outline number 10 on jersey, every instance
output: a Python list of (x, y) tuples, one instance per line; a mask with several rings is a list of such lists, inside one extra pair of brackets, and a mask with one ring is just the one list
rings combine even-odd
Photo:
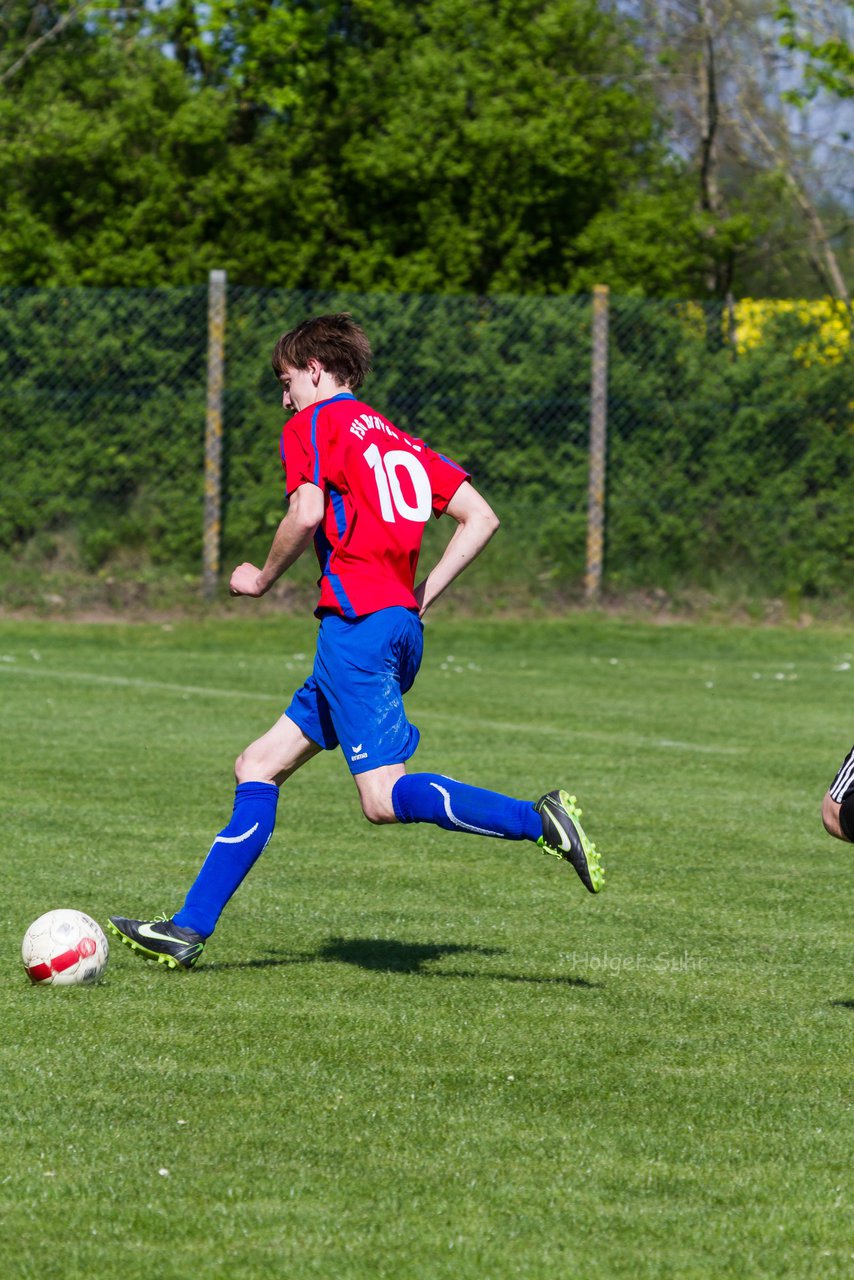
[[(426, 469), (418, 458), (402, 450), (389, 450), (383, 455), (374, 442), (364, 453), (364, 457), (373, 473), (377, 488), (382, 519), (388, 523), (394, 523), (398, 515), (405, 519), (426, 524), (432, 509), (432, 494), (430, 481)], [(399, 475), (401, 469), (408, 474), (414, 493), (414, 505), (407, 500), (402, 491)]]

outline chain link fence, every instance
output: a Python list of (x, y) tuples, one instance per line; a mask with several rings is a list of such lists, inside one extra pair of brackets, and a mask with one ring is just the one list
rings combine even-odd
[[(0, 378), (4, 464), (0, 476), (0, 549), (50, 556), (58, 538), (70, 543), (92, 571), (122, 555), (201, 575), (207, 510), (207, 562), (263, 558), (285, 505), (278, 450), (282, 414), (269, 356), (278, 335), (312, 313), (348, 309), (364, 325), (375, 348), (375, 369), (362, 394), (398, 424), (463, 463), (503, 518), (503, 535), (489, 555), (504, 577), (523, 577), (544, 595), (656, 587), (713, 587), (734, 574), (755, 592), (840, 593), (854, 583), (854, 353), (849, 312), (835, 304), (742, 303), (733, 308), (599, 296), (605, 343), (594, 360), (591, 297), (439, 297), (296, 292), (228, 286), (225, 293), (224, 360), (211, 405), (208, 288), (0, 290)], [(599, 514), (604, 552), (592, 575), (590, 530)], [(602, 441), (601, 474), (591, 487), (591, 438)], [(591, 386), (601, 385), (599, 432), (591, 432)], [(211, 420), (219, 425), (215, 467), (211, 465)]]

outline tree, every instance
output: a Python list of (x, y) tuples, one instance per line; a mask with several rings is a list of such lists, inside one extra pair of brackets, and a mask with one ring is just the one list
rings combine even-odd
[(644, 43), (651, 61), (658, 68), (660, 99), (671, 115), (671, 146), (688, 160), (696, 175), (698, 212), (704, 217), (716, 267), (709, 281), (712, 292), (722, 297), (728, 289), (815, 293), (817, 289), (847, 297), (846, 275), (841, 253), (847, 217), (840, 167), (847, 157), (844, 140), (829, 137), (828, 121), (817, 103), (811, 112), (795, 111), (788, 93), (799, 71), (791, 59), (781, 53), (771, 0), (639, 0), (634, 11), (643, 19)]
[[(610, 266), (627, 288), (661, 287), (683, 293), (696, 286), (699, 241), (679, 158), (668, 157), (655, 101), (629, 27), (588, 0), (306, 0), (299, 4), (278, 0), (167, 0), (156, 9), (137, 0), (121, 9), (78, 8), (59, 0), (43, 9), (51, 37), (17, 67), (0, 98), (0, 176), (9, 197), (0, 230), (0, 281), (108, 284), (200, 281), (211, 265), (224, 266), (235, 281), (418, 291), (562, 291), (582, 287)], [(649, 274), (663, 233), (676, 250), (668, 269)], [(23, 0), (3, 0), (26, 42)]]
[(3, 33), (3, 49), (6, 56), (0, 72), (0, 87), (10, 81), (43, 46), (60, 36), (67, 27), (81, 18), (86, 11), (94, 7), (95, 0), (83, 0), (71, 3), (68, 7), (44, 5), (26, 8), (13, 0), (4, 0), (0, 10), (0, 29)]
[[(0, 280), (12, 284), (148, 284), (166, 280), (180, 284), (198, 280), (219, 260), (221, 238), (227, 234), (230, 195), (246, 181), (246, 153), (229, 146), (236, 113), (232, 99), (189, 75), (179, 62), (159, 48), (158, 31), (141, 4), (116, 11), (92, 7), (61, 10), (71, 17), (49, 42), (39, 45), (36, 56), (17, 59), (17, 69), (0, 90), (0, 180), (7, 198), (0, 226)], [(32, 30), (19, 25), (19, 44), (33, 51)], [(56, 8), (45, 15), (45, 30), (57, 30)], [(13, 4), (6, 0), (4, 16), (8, 21)]]
[(800, 88), (788, 91), (788, 99), (795, 105), (802, 106), (823, 91), (841, 98), (854, 98), (854, 51), (851, 44), (851, 16), (854, 12), (854, 0), (815, 0), (809, 5), (797, 8), (789, 1), (779, 6), (776, 17), (784, 29), (779, 41), (784, 48), (805, 55), (803, 83)]
[[(251, 143), (280, 169), (279, 194), (266, 209), (252, 206), (252, 226), (238, 209), (243, 279), (276, 279), (287, 261), (293, 283), (429, 291), (566, 290), (579, 286), (598, 265), (600, 236), (577, 240), (601, 211), (632, 206), (628, 193), (640, 187), (642, 211), (625, 237), (621, 269), (636, 289), (655, 253), (637, 233), (653, 233), (657, 201), (671, 214), (680, 166), (667, 158), (640, 57), (624, 25), (587, 0), (520, 0), (514, 5), (487, 0), (355, 0), (301, 5), (304, 26), (283, 31), (282, 5), (216, 3), (190, 44), (204, 53), (203, 76), (217, 71), (238, 99), (240, 119), (252, 121)], [(282, 59), (267, 56), (286, 41), (292, 53), (284, 80)], [(677, 262), (689, 258), (697, 246), (690, 230)], [(684, 223), (658, 218), (671, 240)], [(616, 229), (612, 216), (605, 242)]]

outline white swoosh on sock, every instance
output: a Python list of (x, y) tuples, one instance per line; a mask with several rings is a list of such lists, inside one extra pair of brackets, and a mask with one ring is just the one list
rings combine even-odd
[(466, 823), (458, 819), (452, 810), (449, 791), (432, 781), (429, 785), (437, 790), (444, 797), (444, 807), (447, 817), (460, 829), (469, 831), (473, 833), (503, 838), (503, 833), (481, 828)]
[(258, 828), (259, 824), (257, 821), (252, 827), (242, 834), (234, 837), (229, 837), (218, 835), (212, 844), (220, 843), (235, 844), (243, 842), (251, 836)]

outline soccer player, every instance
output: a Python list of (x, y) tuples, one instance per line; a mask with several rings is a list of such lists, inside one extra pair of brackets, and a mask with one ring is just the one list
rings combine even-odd
[(828, 833), (837, 838), (849, 842), (854, 842), (854, 747), (852, 747), (839, 769), (833, 782), (823, 798), (822, 807), (822, 818), (823, 824)]
[[(548, 791), (534, 803), (468, 785), (443, 775), (405, 772), (420, 733), (407, 719), (402, 698), (414, 682), (422, 657), (424, 613), (485, 546), (498, 528), (498, 519), (461, 467), (398, 428), (355, 395), (372, 365), (368, 338), (348, 313), (311, 318), (278, 339), (272, 365), (282, 387), (284, 409), (293, 415), (282, 430), (281, 451), (289, 503), (262, 568), (243, 562), (230, 579), (231, 595), (261, 597), (313, 543), (320, 563), (319, 629), (313, 671), (274, 726), (242, 752), (235, 763), (236, 789), (232, 818), (216, 838), (179, 912), (148, 921), (112, 917), (108, 928), (135, 951), (175, 968), (195, 965), (224, 908), (272, 837), (281, 784), (319, 752), (340, 747), (354, 780), (365, 817), (374, 824), (428, 822), (455, 832), (534, 843), (547, 853), (570, 862), (590, 893), (600, 892), (605, 878), (598, 854), (582, 828), (575, 798), (563, 790)], [(456, 526), (440, 558), (416, 587), (415, 572), (425, 526), (431, 515), (449, 515)]]

